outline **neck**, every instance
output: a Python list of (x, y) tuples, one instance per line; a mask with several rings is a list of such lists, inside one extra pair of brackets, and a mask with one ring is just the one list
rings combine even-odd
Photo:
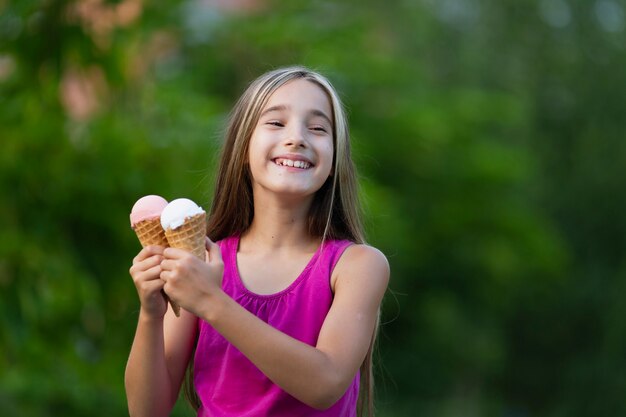
[(249, 228), (242, 237), (242, 243), (254, 243), (254, 247), (262, 247), (268, 250), (274, 250), (284, 247), (296, 248), (294, 247), (304, 248), (315, 247), (319, 243), (317, 239), (310, 236), (308, 231), (307, 218), (313, 196), (303, 201), (289, 201), (277, 196), (269, 198), (260, 198), (255, 195), (254, 200), (254, 214), (252, 222)]

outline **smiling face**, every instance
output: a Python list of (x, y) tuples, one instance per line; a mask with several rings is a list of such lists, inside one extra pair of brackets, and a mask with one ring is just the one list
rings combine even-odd
[(271, 95), (263, 108), (250, 140), (248, 157), (252, 179), (252, 188), (255, 196), (267, 191), (284, 196), (304, 197), (311, 196), (320, 189), (331, 173), (333, 161), (333, 139), (332, 110), (329, 98), (321, 88), (313, 82), (302, 79), (295, 79), (284, 84)]

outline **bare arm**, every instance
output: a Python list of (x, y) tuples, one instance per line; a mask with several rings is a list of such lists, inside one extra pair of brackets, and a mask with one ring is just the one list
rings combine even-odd
[(168, 416), (175, 403), (193, 347), (196, 318), (186, 311), (181, 310), (181, 317), (177, 318), (171, 310), (165, 312), (167, 305), (161, 293), (164, 282), (159, 279), (162, 248), (151, 247), (145, 249), (135, 258), (131, 272), (142, 303), (136, 332), (126, 368), (125, 383), (130, 415), (134, 417), (143, 416)]
[[(216, 285), (204, 286), (200, 292), (197, 286), (195, 294), (203, 293), (204, 303), (186, 304), (178, 291), (182, 289), (182, 282), (176, 274), (175, 262), (186, 261), (179, 258), (171, 263), (164, 262), (164, 269), (169, 269), (172, 275), (166, 274), (168, 295), (183, 306), (191, 309), (208, 322), (257, 366), (265, 375), (291, 395), (310, 406), (320, 409), (328, 408), (344, 394), (365, 357), (373, 334), (379, 306), (389, 280), (389, 269), (386, 259), (379, 251), (365, 245), (356, 245), (348, 248), (335, 269), (335, 298), (319, 335), (317, 346), (313, 347), (299, 341), (275, 329), (250, 313), (229, 297)], [(214, 252), (213, 260), (219, 257), (216, 246), (211, 244), (210, 258)], [(177, 253), (166, 252), (166, 259), (170, 254), (177, 258)]]

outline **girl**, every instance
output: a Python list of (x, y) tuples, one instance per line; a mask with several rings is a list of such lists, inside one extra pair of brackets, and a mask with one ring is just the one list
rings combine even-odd
[[(230, 119), (209, 219), (206, 263), (177, 248), (144, 247), (134, 259), (130, 272), (142, 303), (136, 333), (126, 369), (125, 381), (130, 416), (167, 416), (176, 402), (188, 363), (192, 363), (193, 385), (198, 416), (348, 416), (373, 415), (371, 353), (377, 326), (379, 307), (389, 279), (388, 261), (380, 251), (365, 245), (357, 201), (356, 178), (350, 155), (349, 136), (345, 113), (335, 90), (324, 77), (303, 67), (290, 67), (269, 72), (252, 83), (235, 106)], [(180, 319), (175, 317), (162, 296), (161, 289), (183, 308)]]

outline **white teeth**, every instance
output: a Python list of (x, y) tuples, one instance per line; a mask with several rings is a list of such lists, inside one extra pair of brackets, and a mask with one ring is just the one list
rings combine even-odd
[(310, 167), (310, 163), (305, 161), (295, 161), (286, 159), (282, 159), (275, 162), (279, 165), (285, 166), (294, 167), (302, 169), (307, 169)]

